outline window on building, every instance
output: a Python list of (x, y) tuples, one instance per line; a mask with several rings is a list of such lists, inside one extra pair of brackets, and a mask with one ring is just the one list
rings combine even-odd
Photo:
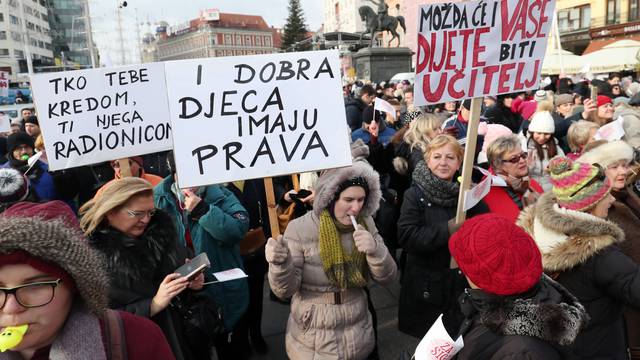
[(232, 36), (229, 34), (225, 34), (224, 37), (224, 44), (227, 45), (232, 45)]
[(22, 42), (22, 37), (21, 33), (17, 32), (15, 32), (11, 31), (11, 37), (13, 41), (18, 42)]
[(210, 45), (214, 46), (217, 45), (217, 34), (213, 34), (213, 35), (209, 37), (209, 39)]
[(235, 43), (237, 46), (241, 46), (243, 44), (242, 41), (242, 36), (238, 35), (236, 35), (235, 38)]
[(640, 20), (640, 0), (629, 0), (629, 2), (628, 21), (633, 21)]
[(6, 40), (7, 38), (7, 32), (5, 31), (0, 31), (0, 40)]
[(260, 36), (256, 36), (255, 41), (256, 39), (256, 46), (262, 46), (262, 38)]
[(41, 13), (41, 16), (40, 16), (42, 20), (48, 21), (48, 17), (47, 14), (43, 13)]
[(10, 19), (10, 23), (15, 25), (19, 25), (20, 24), (20, 20), (16, 16), (10, 15), (9, 14)]
[(581, 30), (582, 29), (589, 29), (591, 19), (590, 14), (590, 5), (578, 7), (562, 10), (558, 12), (558, 26), (561, 32)]
[(26, 5), (24, 5), (23, 8), (24, 8), (24, 12), (29, 15), (33, 15), (33, 9), (30, 7)]
[(37, 43), (38, 43), (38, 47), (41, 48), (45, 48), (44, 42), (40, 40), (38, 40)]
[(9, 56), (9, 49), (0, 49), (0, 56)]
[(251, 46), (253, 45), (252, 42), (251, 36), (245, 36), (245, 45), (247, 46)]
[(37, 32), (38, 31), (40, 33), (42, 33), (42, 28), (38, 25), (35, 26)]
[(607, 0), (606, 3), (606, 25), (618, 23), (620, 19), (620, 0)]
[(271, 39), (270, 37), (266, 37), (265, 40), (265, 45), (267, 46), (271, 46)]
[(36, 39), (30, 38), (29, 37), (29, 42), (31, 46), (36, 47), (38, 46), (38, 41)]
[(50, 43), (45, 43), (45, 48), (48, 50), (52, 50), (52, 44)]
[(14, 48), (13, 53), (14, 51), (14, 57), (18, 59), (24, 59), (24, 55), (23, 51), (19, 50), (15, 50)]

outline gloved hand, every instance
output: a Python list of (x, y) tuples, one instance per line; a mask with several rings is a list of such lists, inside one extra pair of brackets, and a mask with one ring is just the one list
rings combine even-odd
[(358, 225), (357, 229), (354, 231), (353, 236), (354, 242), (356, 247), (359, 251), (368, 255), (372, 254), (377, 249), (377, 244), (371, 233), (368, 232), (362, 225)]
[(280, 265), (286, 262), (289, 255), (289, 250), (281, 234), (276, 239), (272, 238), (268, 239), (265, 249), (265, 255), (267, 262), (276, 265)]
[(458, 224), (456, 223), (456, 219), (454, 218), (449, 220), (447, 225), (450, 236), (454, 234), (462, 225), (462, 223)]

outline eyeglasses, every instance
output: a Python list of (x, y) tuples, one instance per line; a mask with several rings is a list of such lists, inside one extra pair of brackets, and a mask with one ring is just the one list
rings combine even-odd
[(606, 178), (606, 174), (604, 169), (600, 165), (596, 163), (591, 165), (597, 167), (598, 171), (599, 172), (584, 185), (579, 188), (568, 197), (574, 197), (577, 193), (593, 184), (597, 181), (604, 181)]
[(48, 304), (53, 300), (55, 293), (55, 289), (60, 283), (62, 279), (58, 279), (54, 281), (35, 282), (10, 288), (0, 288), (0, 309), (4, 308), (8, 295), (13, 294), (17, 302), (22, 306), (28, 308), (32, 308), (44, 306)]
[(527, 158), (528, 154), (527, 152), (523, 152), (509, 159), (505, 159), (501, 160), (504, 162), (508, 162), (514, 164), (516, 164), (520, 162), (520, 160), (523, 160)]
[(132, 218), (142, 219), (146, 217), (147, 216), (150, 218), (154, 216), (157, 210), (158, 209), (154, 209), (149, 211), (141, 211), (125, 209), (126, 213)]

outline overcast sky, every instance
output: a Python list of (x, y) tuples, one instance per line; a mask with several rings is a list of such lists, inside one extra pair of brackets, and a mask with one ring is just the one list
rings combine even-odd
[[(126, 55), (129, 63), (136, 62), (137, 53), (135, 49), (136, 39), (136, 10), (137, 8), (138, 23), (144, 23), (140, 28), (141, 35), (154, 29), (156, 23), (163, 20), (172, 25), (180, 24), (197, 17), (200, 10), (210, 8), (216, 8), (223, 12), (253, 15), (261, 15), (269, 26), (282, 27), (286, 21), (288, 0), (191, 0), (181, 1), (159, 0), (127, 0), (127, 7), (122, 10)], [(116, 27), (116, 6), (117, 0), (89, 0), (90, 5), (94, 37), (103, 60), (109, 58), (116, 64), (120, 62), (119, 45)], [(301, 0), (307, 26), (313, 31), (317, 30), (323, 22), (323, 0)]]

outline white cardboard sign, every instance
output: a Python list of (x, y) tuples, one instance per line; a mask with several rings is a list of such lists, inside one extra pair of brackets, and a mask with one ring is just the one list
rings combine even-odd
[(415, 91), (415, 104), (419, 106), (493, 95), (531, 90), (539, 87), (541, 69), (554, 12), (555, 0), (524, 1), (520, 0), (481, 0), (483, 1), (447, 2), (422, 5), (417, 16), (418, 40)]
[(139, 65), (32, 75), (32, 84), (42, 132), (51, 170), (58, 170), (171, 149), (171, 128), (168, 109), (163, 63), (151, 63)]
[(1, 115), (0, 113), (0, 133), (4, 132), (8, 132), (10, 131), (10, 127), (11, 117), (6, 114), (2, 113)]
[(266, 177), (346, 166), (351, 165), (350, 144), (341, 87), (338, 51), (318, 51), (251, 56), (214, 58), (166, 62), (169, 104), (174, 140), (174, 151), (179, 185), (183, 188), (240, 180)]

